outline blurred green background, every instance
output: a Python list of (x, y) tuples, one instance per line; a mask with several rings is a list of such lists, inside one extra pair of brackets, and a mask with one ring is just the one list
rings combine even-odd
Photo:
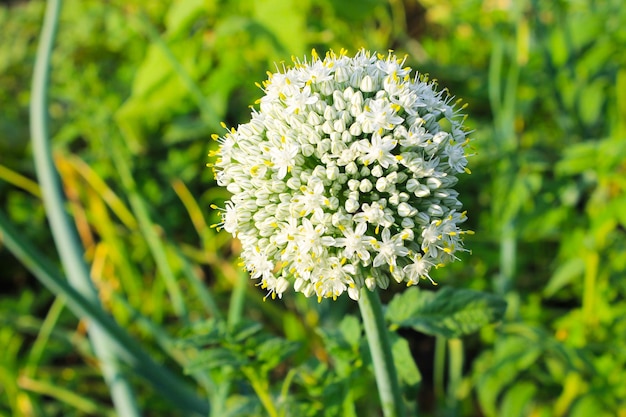
[[(505, 321), (464, 339), (463, 381), (451, 391), (433, 363), (435, 340), (407, 331), (405, 335), (424, 378), (414, 393), (423, 416), (626, 416), (626, 9), (620, 0), (419, 0), (237, 0), (121, 1), (65, 0), (52, 62), (50, 110), (55, 159), (91, 272), (104, 304), (117, 321), (147, 346), (157, 359), (180, 371), (172, 354), (161, 349), (157, 329), (175, 337), (188, 323), (227, 312), (241, 273), (236, 263), (237, 243), (209, 226), (219, 220), (209, 205), (229, 198), (213, 181), (206, 154), (215, 146), (209, 135), (223, 132), (220, 121), (231, 127), (249, 120), (249, 107), (262, 93), (254, 84), (291, 57), (346, 48), (351, 54), (360, 48), (408, 55), (407, 64), (430, 77), (465, 102), (476, 155), (469, 160), (472, 173), (458, 187), (475, 234), (465, 241), (472, 254), (432, 275), (441, 285), (492, 291), (505, 296), (509, 303)], [(110, 401), (85, 333), (85, 327), (4, 247), (0, 236), (0, 416), (47, 416), (112, 415)], [(30, 81), (45, 1), (0, 2), (0, 210), (22, 234), (54, 262), (58, 260), (41, 201), (32, 159), (28, 115)], [(271, 333), (301, 344), (292, 364), (296, 370), (312, 357), (331, 368), (340, 364), (316, 328), (329, 328), (357, 307), (349, 300), (318, 303), (290, 293), (284, 300), (262, 303), (263, 292), (246, 280), (244, 317), (261, 323)], [(333, 415), (331, 393), (314, 391), (315, 382), (302, 377), (294, 389), (309, 403), (306, 415)], [(147, 415), (179, 415), (138, 381), (138, 398)], [(365, 416), (377, 400), (365, 394), (372, 383), (352, 381), (364, 391), (354, 399)], [(268, 385), (285, 375), (280, 369), (268, 372)], [(193, 286), (199, 279), (212, 298)], [(148, 317), (150, 326), (135, 318)]]

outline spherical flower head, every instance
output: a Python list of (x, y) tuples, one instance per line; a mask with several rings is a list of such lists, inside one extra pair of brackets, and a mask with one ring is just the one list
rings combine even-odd
[(250, 122), (231, 129), (222, 137), (214, 136), (220, 144), (213, 167), (217, 183), (233, 193), (222, 212), (222, 227), (241, 240), (243, 264), (272, 298), (281, 296), (290, 286), (308, 296), (335, 299), (345, 292), (353, 299), (358, 299), (360, 287), (386, 289), (390, 280), (414, 285), (426, 278), (432, 281), (429, 271), (457, 259), (456, 252), (463, 251), (463, 235), (469, 233), (458, 226), (467, 219), (454, 187), (459, 174), (467, 173), (467, 132), (462, 125), (465, 118), (449, 96), (420, 74), (416, 74), (392, 53), (381, 55), (359, 50), (354, 57), (330, 52), (322, 60), (314, 51), (310, 60), (293, 59), (294, 65), (270, 74), (261, 86), (264, 95), (253, 109)]

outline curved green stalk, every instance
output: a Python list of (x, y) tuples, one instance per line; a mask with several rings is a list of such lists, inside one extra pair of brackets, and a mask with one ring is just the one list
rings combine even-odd
[(36, 370), (46, 350), (50, 337), (65, 306), (65, 301), (63, 298), (57, 297), (51, 306), (46, 317), (41, 325), (40, 330), (33, 344), (29, 354), (25, 368), (24, 375), (30, 378), (35, 378)]
[[(31, 130), (34, 152), (35, 165), (45, 207), (55, 241), (70, 284), (82, 295), (95, 305), (99, 303), (98, 296), (82, 258), (83, 250), (64, 210), (64, 198), (61, 191), (51, 152), (51, 148), (48, 138), (47, 90), (49, 78), (49, 65), (61, 7), (61, 0), (49, 0), (47, 4), (40, 42), (38, 47), (32, 83), (32, 94), (30, 104)], [(95, 322), (89, 325), (89, 335), (95, 353), (101, 363), (103, 375), (109, 387), (114, 405), (118, 413), (125, 416), (140, 416), (132, 389), (118, 365), (118, 359), (111, 348), (111, 342), (108, 335)]]
[(446, 345), (447, 339), (442, 336), (436, 336), (435, 341), (434, 363), (433, 382), (435, 398), (438, 404), (443, 402), (445, 389), (444, 389), (446, 352)]
[(385, 417), (404, 417), (403, 404), (396, 371), (394, 363), (388, 334), (388, 330), (384, 322), (382, 307), (379, 296), (376, 291), (369, 291), (365, 286), (361, 290), (358, 302), (373, 363), (375, 375), (383, 412)]
[(249, 276), (247, 272), (239, 268), (238, 273), (232, 294), (230, 300), (227, 322), (228, 325), (231, 329), (240, 323), (243, 313), (245, 303), (246, 291), (249, 280)]
[(171, 264), (168, 260), (167, 251), (165, 245), (156, 230), (148, 210), (145, 200), (138, 191), (137, 186), (132, 174), (130, 165), (122, 151), (123, 142), (116, 136), (112, 136), (114, 140), (111, 152), (114, 164), (123, 185), (133, 213), (138, 223), (140, 231), (144, 237), (167, 289), (175, 314), (185, 322), (189, 322), (188, 313), (184, 300), (182, 292)]
[(22, 238), (0, 210), (0, 235), (3, 243), (26, 268), (45, 286), (55, 295), (64, 299), (68, 308), (78, 317), (84, 318), (98, 325), (110, 337), (112, 351), (133, 371), (150, 382), (163, 398), (167, 399), (186, 415), (208, 415), (210, 408), (208, 403), (197, 396), (187, 385), (184, 381), (164, 367), (153, 360), (132, 337), (119, 326), (110, 316), (105, 313), (100, 305), (93, 303), (67, 282), (55, 266), (44, 255)]
[(245, 366), (241, 368), (241, 372), (245, 375), (261, 402), (267, 413), (270, 417), (279, 417), (279, 415), (269, 391), (267, 384), (262, 381), (260, 377), (256, 374), (255, 370), (249, 367)]
[(453, 338), (448, 340), (449, 358), (449, 377), (447, 399), (448, 406), (456, 416), (458, 413), (459, 402), (458, 400), (459, 390), (462, 382), (463, 372), (463, 364), (464, 360), (463, 343), (460, 338)]

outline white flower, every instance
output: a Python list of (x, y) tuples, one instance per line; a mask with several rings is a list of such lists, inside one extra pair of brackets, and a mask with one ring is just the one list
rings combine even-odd
[(416, 254), (410, 258), (413, 263), (404, 266), (403, 270), (405, 274), (408, 279), (407, 285), (413, 285), (418, 283), (420, 279), (426, 277), (432, 282), (433, 282), (429, 274), (430, 269), (435, 265), (427, 260), (420, 254)]
[(305, 109), (307, 105), (315, 104), (318, 100), (318, 96), (314, 95), (311, 95), (311, 90), (309, 85), (306, 85), (303, 89), (299, 91), (295, 91), (290, 95), (285, 95), (284, 101), (286, 105), (285, 111), (289, 114), (294, 113), (298, 114)]
[(355, 254), (364, 264), (367, 264), (371, 256), (369, 250), (371, 238), (366, 235), (367, 227), (367, 223), (360, 223), (354, 228), (339, 227), (345, 237), (335, 238), (335, 246), (343, 249), (342, 255), (349, 259), (353, 259)]
[(227, 131), (223, 137), (213, 136), (220, 144), (212, 166), (218, 184), (234, 194), (221, 211), (221, 221), (216, 227), (223, 228), (241, 241), (243, 263), (270, 297), (280, 297), (290, 286), (307, 296), (335, 299), (345, 293), (357, 300), (361, 287), (386, 289), (391, 279), (413, 285), (426, 278), (431, 280), (430, 269), (458, 259), (457, 253), (463, 250), (463, 236), (468, 233), (458, 226), (466, 220), (456, 189), (457, 175), (469, 172), (465, 150), (468, 140), (462, 124), (464, 117), (450, 104), (451, 98), (417, 75), (411, 78), (411, 69), (393, 54), (379, 55), (360, 50), (354, 57), (330, 52), (322, 59), (314, 53), (311, 59), (294, 60), (294, 67), (281, 67), (260, 85), (264, 93), (258, 110), (252, 110), (250, 121)]
[(376, 232), (377, 234), (380, 226), (387, 227), (391, 227), (394, 221), (394, 217), (390, 213), (385, 211), (381, 205), (377, 202), (373, 202), (372, 204), (364, 203), (362, 206), (362, 211), (358, 213), (354, 216), (354, 221), (358, 223), (361, 222), (366, 222), (376, 227)]
[(252, 278), (263, 278), (264, 280), (268, 278), (273, 278), (272, 271), (274, 268), (273, 264), (263, 252), (257, 247), (248, 250), (244, 250), (242, 254), (242, 258), (246, 261), (246, 265), (252, 274)]
[(382, 137), (379, 132), (374, 132), (370, 139), (364, 139), (358, 142), (358, 149), (364, 154), (358, 159), (366, 166), (370, 165), (373, 162), (378, 162), (382, 168), (387, 168), (392, 164), (398, 163), (395, 156), (392, 152), (398, 142), (389, 135)]
[(372, 245), (378, 252), (373, 261), (373, 266), (376, 267), (385, 264), (389, 265), (390, 272), (394, 272), (396, 266), (397, 256), (403, 257), (407, 255), (409, 251), (404, 245), (403, 241), (399, 235), (391, 237), (391, 231), (386, 227), (381, 234), (382, 241), (377, 241), (373, 238)]
[(444, 153), (448, 158), (448, 163), (451, 168), (455, 171), (459, 173), (464, 172), (467, 164), (467, 160), (463, 149), (461, 145), (455, 144), (450, 144), (445, 147)]
[(295, 163), (296, 156), (297, 156), (299, 151), (299, 147), (294, 143), (286, 143), (283, 147), (270, 149), (271, 161), (273, 165), (273, 168), (278, 170), (278, 174), (277, 178), (282, 179), (286, 176), (288, 171), (292, 168)]
[(364, 111), (357, 117), (357, 122), (361, 124), (362, 131), (366, 133), (378, 132), (381, 133), (385, 130), (392, 130), (394, 126), (402, 123), (404, 119), (396, 114), (392, 104), (388, 98), (380, 98), (382, 99), (371, 100), (365, 103)]
[(302, 253), (310, 253), (319, 257), (321, 257), (321, 255), (324, 250), (324, 246), (334, 245), (334, 237), (324, 235), (325, 227), (320, 224), (314, 225), (308, 218), (302, 219), (302, 224), (299, 229), (298, 240), (298, 251)]
[(355, 273), (354, 265), (342, 263), (337, 257), (332, 257), (322, 264), (325, 265), (319, 269), (320, 278), (314, 285), (315, 291), (319, 299), (332, 297), (334, 300), (349, 288), (348, 287), (354, 286), (353, 277)]

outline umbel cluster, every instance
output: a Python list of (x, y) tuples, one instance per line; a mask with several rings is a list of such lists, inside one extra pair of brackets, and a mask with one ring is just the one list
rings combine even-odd
[(383, 56), (362, 49), (350, 58), (343, 50), (338, 54), (330, 52), (322, 59), (313, 51), (311, 59), (294, 59), (292, 66), (281, 68), (260, 85), (265, 94), (252, 111), (250, 122), (229, 130), (221, 137), (213, 136), (220, 143), (212, 165), (217, 183), (233, 194), (221, 212), (222, 222), (218, 225), (241, 240), (243, 264), (271, 297), (280, 297), (290, 286), (308, 296), (335, 299), (346, 291), (352, 299), (358, 299), (361, 287), (387, 289), (390, 279), (412, 285), (429, 276), (430, 270), (457, 259), (455, 252), (464, 250), (462, 236), (470, 232), (458, 228), (467, 219), (454, 188), (458, 174), (467, 173), (467, 132), (463, 125), (465, 117), (451, 102), (453, 98), (422, 75), (416, 74), (391, 52)]

